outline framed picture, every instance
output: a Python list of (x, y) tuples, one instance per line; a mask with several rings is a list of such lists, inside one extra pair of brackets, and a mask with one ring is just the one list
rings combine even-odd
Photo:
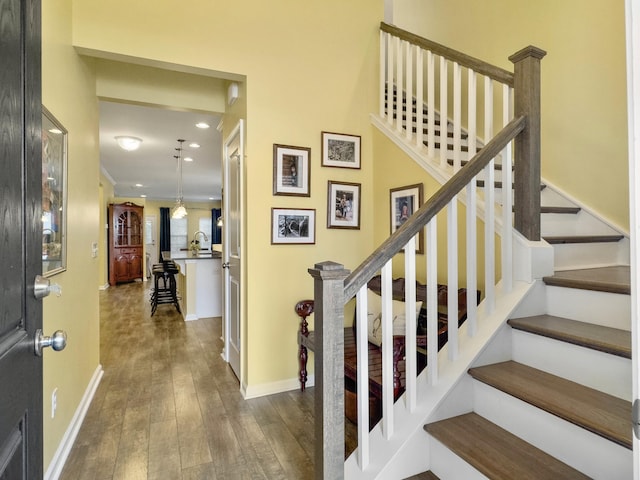
[(315, 244), (315, 209), (297, 209), (271, 208), (272, 224), (271, 244)]
[(310, 148), (274, 144), (273, 149), (273, 194), (278, 195), (301, 196), (310, 196)]
[(42, 268), (43, 276), (48, 277), (66, 270), (66, 247), (67, 167), (67, 131), (46, 108), (42, 106)]
[(360, 151), (361, 137), (359, 136), (326, 132), (322, 132), (322, 166), (347, 168), (360, 169)]
[[(397, 188), (390, 190), (390, 216), (391, 233), (393, 233), (421, 206), (423, 197), (423, 184), (416, 184)], [(416, 246), (416, 253), (424, 253), (424, 233), (421, 229)]]
[(357, 183), (337, 182), (329, 180), (328, 185), (327, 226), (327, 228), (360, 229), (360, 196), (361, 184)]

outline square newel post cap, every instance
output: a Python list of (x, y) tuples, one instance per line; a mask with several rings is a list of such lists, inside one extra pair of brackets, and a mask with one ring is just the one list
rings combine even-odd
[(526, 47), (515, 53), (508, 58), (514, 64), (519, 62), (525, 59), (525, 58), (532, 57), (540, 60), (546, 56), (547, 52), (537, 47), (531, 45)]
[(313, 278), (318, 279), (331, 279), (346, 278), (350, 274), (350, 270), (345, 269), (343, 265), (335, 262), (330, 261), (326, 261), (315, 264), (314, 268), (308, 269), (308, 271)]

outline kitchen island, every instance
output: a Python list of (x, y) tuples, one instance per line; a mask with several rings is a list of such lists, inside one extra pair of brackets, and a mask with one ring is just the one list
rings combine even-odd
[(196, 254), (187, 251), (178, 253), (163, 252), (163, 258), (173, 260), (180, 268), (180, 272), (176, 277), (179, 298), (183, 316), (185, 321), (196, 320), (201, 318), (218, 317), (222, 315), (222, 282), (221, 253), (216, 251), (210, 252), (201, 251)]

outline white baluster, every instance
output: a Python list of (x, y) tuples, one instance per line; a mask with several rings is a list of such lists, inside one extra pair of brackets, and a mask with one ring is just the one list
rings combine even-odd
[(438, 311), (437, 256), (437, 218), (435, 217), (426, 225), (427, 277), (427, 357), (428, 379), (430, 385), (436, 385), (438, 380), (438, 338), (437, 334), (438, 326)]
[(394, 401), (393, 376), (393, 349), (392, 326), (393, 315), (392, 308), (392, 261), (390, 260), (381, 268), (382, 320), (382, 395), (383, 408), (382, 429), (384, 437), (388, 440), (393, 434), (393, 405)]
[(417, 117), (416, 132), (416, 145), (420, 151), (424, 148), (424, 115), (423, 111), (424, 99), (424, 69), (424, 53), (422, 49), (416, 46), (416, 113)]
[[(502, 283), (505, 292), (510, 292), (513, 287), (513, 272), (512, 268), (513, 258), (513, 238), (512, 234), (513, 216), (512, 212), (513, 206), (513, 191), (511, 187), (513, 182), (512, 173), (512, 144), (510, 141), (503, 151), (502, 158), (502, 179), (503, 185), (502, 196), (503, 200), (502, 205), (503, 210), (502, 214), (502, 243), (501, 248), (502, 262)], [(506, 83), (503, 87), (503, 126), (507, 125), (511, 119), (511, 89)]]
[(405, 135), (407, 140), (411, 140), (414, 122), (412, 113), (413, 107), (413, 101), (414, 97), (413, 92), (413, 60), (412, 55), (414, 50), (414, 46), (408, 43), (406, 45), (406, 93), (405, 91), (406, 99), (406, 119), (405, 128), (406, 130)]
[(453, 167), (455, 173), (461, 168), (461, 134), (462, 114), (461, 69), (460, 65), (458, 63), (454, 63), (453, 76), (453, 86), (454, 90), (453, 94), (454, 98), (453, 109), (453, 140), (454, 150)]
[(428, 76), (427, 87), (427, 99), (428, 121), (427, 151), (429, 157), (434, 157), (435, 139), (435, 60), (434, 55), (431, 51), (427, 51), (427, 63), (428, 67), (427, 72)]
[(448, 358), (452, 361), (456, 359), (458, 355), (458, 313), (457, 291), (458, 289), (458, 253), (457, 204), (457, 196), (452, 199), (447, 208), (447, 229), (448, 245), (447, 249), (448, 265), (448, 283), (447, 287), (448, 299), (447, 309), (448, 315)]
[(380, 77), (379, 90), (379, 112), (380, 118), (384, 118), (388, 108), (385, 108), (385, 98), (387, 86), (387, 72), (388, 66), (386, 62), (387, 56), (387, 46), (386, 48), (388, 34), (384, 31), (380, 31), (380, 60), (379, 73)]
[(447, 145), (448, 119), (448, 65), (447, 61), (444, 57), (440, 57), (440, 110), (439, 114), (440, 126), (440, 165), (444, 168), (446, 163)]
[(368, 310), (367, 293), (367, 284), (359, 289), (356, 295), (357, 308), (356, 325), (356, 343), (357, 353), (366, 352), (366, 354), (361, 354), (357, 355), (357, 397), (358, 419), (358, 464), (363, 471), (369, 464), (369, 456), (370, 452), (369, 445), (369, 395), (368, 340), (368, 321), (367, 314)]
[[(467, 285), (467, 331), (470, 336), (474, 336), (477, 330), (477, 302), (476, 298), (477, 282), (477, 214), (476, 177), (466, 187), (467, 204), (466, 209), (466, 230), (467, 240), (466, 245)], [(468, 75), (468, 156), (470, 160), (476, 154), (477, 137), (477, 74), (470, 69)]]
[(407, 408), (411, 413), (415, 410), (417, 398), (416, 392), (417, 366), (416, 343), (416, 331), (417, 327), (416, 310), (416, 267), (415, 263), (416, 237), (414, 237), (404, 246), (405, 258), (405, 317), (406, 321), (405, 342), (405, 400)]
[(397, 77), (396, 82), (396, 104), (397, 108), (396, 125), (396, 130), (400, 132), (403, 125), (403, 118), (404, 80), (403, 76), (404, 70), (404, 65), (402, 51), (405, 42), (399, 39), (396, 41), (396, 61), (397, 69), (396, 73)]
[(394, 101), (395, 79), (395, 61), (394, 57), (395, 49), (395, 43), (397, 42), (397, 38), (389, 35), (387, 46), (387, 90), (386, 94), (387, 102), (386, 100), (387, 108), (387, 123), (391, 126), (393, 122), (394, 114), (397, 110), (397, 102)]
[[(495, 241), (494, 237), (495, 227), (495, 159), (492, 159), (488, 165), (484, 170), (485, 172), (485, 301), (488, 313), (493, 312), (495, 305)], [(485, 139), (485, 144), (489, 142), (493, 135), (493, 107), (494, 103), (493, 92), (493, 85), (492, 81), (489, 77), (485, 77), (485, 127), (484, 131)]]

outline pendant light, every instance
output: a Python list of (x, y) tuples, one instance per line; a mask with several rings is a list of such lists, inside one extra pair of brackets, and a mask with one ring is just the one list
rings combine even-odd
[(187, 214), (187, 212), (183, 202), (182, 181), (182, 146), (185, 139), (178, 139), (179, 144), (178, 148), (175, 149), (179, 154), (173, 157), (176, 158), (178, 163), (177, 168), (178, 173), (177, 178), (177, 188), (176, 203), (173, 209), (172, 214), (172, 218), (177, 219), (184, 218)]

